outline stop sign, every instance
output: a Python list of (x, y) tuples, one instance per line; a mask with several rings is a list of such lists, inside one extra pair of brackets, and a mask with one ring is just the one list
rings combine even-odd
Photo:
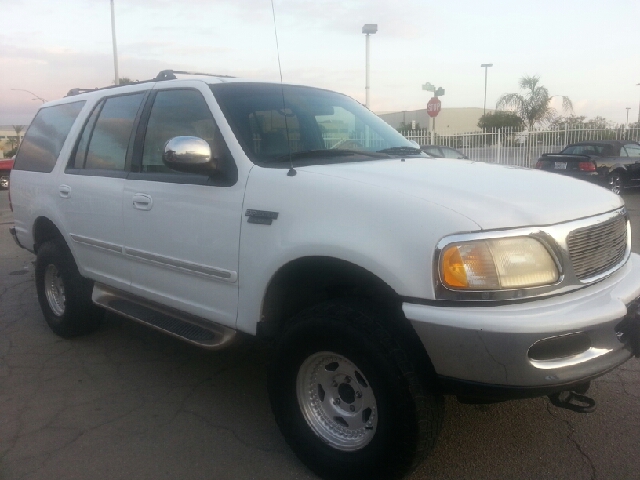
[(436, 97), (432, 97), (429, 101), (427, 105), (427, 112), (429, 116), (433, 118), (437, 116), (441, 109), (441, 101)]

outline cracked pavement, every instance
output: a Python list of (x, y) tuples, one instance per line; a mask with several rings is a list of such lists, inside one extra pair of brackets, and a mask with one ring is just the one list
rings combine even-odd
[[(294, 456), (282, 438), (271, 414), (266, 388), (266, 366), (270, 354), (269, 349), (249, 338), (219, 353), (201, 350), (112, 314), (107, 316), (99, 332), (71, 340), (60, 339), (50, 331), (40, 312), (33, 281), (33, 255), (16, 247), (7, 230), (12, 222), (6, 191), (0, 191), (0, 480), (145, 479), (316, 479)], [(640, 479), (640, 361), (635, 359), (595, 381), (589, 393), (599, 403), (595, 413), (582, 415), (554, 407), (544, 398), (479, 406), (459, 404), (454, 398), (447, 398), (444, 428), (434, 451), (410, 479)], [(632, 220), (633, 251), (640, 252), (640, 191), (624, 195)]]

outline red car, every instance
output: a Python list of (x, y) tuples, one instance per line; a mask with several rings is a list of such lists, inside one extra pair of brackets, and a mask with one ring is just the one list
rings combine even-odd
[(10, 172), (13, 167), (14, 161), (13, 159), (0, 159), (0, 189), (8, 189), (9, 185), (9, 178)]

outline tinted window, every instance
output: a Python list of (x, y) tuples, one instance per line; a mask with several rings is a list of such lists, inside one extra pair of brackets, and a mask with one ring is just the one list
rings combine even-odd
[(194, 136), (203, 139), (210, 144), (214, 158), (222, 158), (225, 154), (222, 148), (223, 140), (215, 123), (209, 108), (200, 92), (193, 90), (166, 90), (157, 93), (150, 114), (145, 135), (141, 172), (176, 172), (163, 165), (162, 158), (165, 144), (172, 138), (178, 136)]
[(624, 146), (629, 157), (640, 157), (640, 145), (628, 144)]
[(464, 158), (462, 154), (455, 150), (450, 148), (442, 148), (443, 153), (445, 158), (461, 159)]
[(95, 107), (85, 125), (73, 158), (68, 167), (71, 168), (75, 168), (79, 169), (84, 168), (84, 162), (86, 157), (90, 138), (98, 115), (101, 109), (104, 104), (104, 100)]
[(428, 154), (434, 157), (438, 157), (439, 158), (443, 156), (443, 155), (439, 148), (437, 147), (426, 146), (422, 146), (421, 149)]
[(578, 145), (570, 146), (564, 149), (561, 153), (565, 154), (584, 155), (596, 155), (600, 156), (605, 155), (614, 155), (615, 153), (613, 147), (610, 145), (595, 144), (593, 145)]
[[(85, 169), (124, 170), (127, 151), (135, 119), (145, 93), (119, 96), (107, 99), (99, 113), (93, 129), (90, 135), (86, 156), (83, 163)], [(76, 156), (75, 162), (77, 166), (82, 159)], [(89, 131), (91, 126), (89, 122), (84, 130)]]
[(62, 148), (72, 126), (85, 103), (83, 100), (44, 108), (40, 109), (27, 131), (17, 154), (14, 168), (18, 170), (25, 170), (48, 173), (52, 171)]

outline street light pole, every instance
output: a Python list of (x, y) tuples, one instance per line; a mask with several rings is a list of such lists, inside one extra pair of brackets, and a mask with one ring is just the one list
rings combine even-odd
[[(638, 116), (638, 123), (640, 127), (640, 102), (639, 100)], [(640, 83), (638, 83), (637, 86), (640, 86)]]
[(493, 66), (493, 64), (481, 64), (481, 68), (485, 68), (485, 80), (484, 97), (483, 116), (486, 114), (486, 106), (487, 86), (487, 74), (488, 68)]
[(628, 128), (629, 122), (629, 112), (631, 108), (632, 107), (626, 107), (627, 115), (626, 120), (627, 126)]
[(37, 95), (32, 92), (25, 89), (10, 89), (13, 91), (21, 91), (26, 92), (34, 96), (33, 100), (37, 100), (35, 99), (42, 101), (43, 104), (47, 102), (47, 100)]
[(113, 49), (114, 61), (115, 79), (114, 84), (119, 85), (118, 63), (117, 48), (116, 42), (115, 23), (115, 19), (114, 0), (110, 0), (111, 10), (111, 21), (112, 35)]
[(378, 28), (376, 24), (365, 24), (362, 28), (362, 33), (366, 35), (366, 76), (365, 95), (366, 93), (365, 102), (365, 106), (369, 109), (370, 101), (370, 85), (369, 81), (370, 77), (370, 40), (369, 38), (371, 34), (375, 34)]

